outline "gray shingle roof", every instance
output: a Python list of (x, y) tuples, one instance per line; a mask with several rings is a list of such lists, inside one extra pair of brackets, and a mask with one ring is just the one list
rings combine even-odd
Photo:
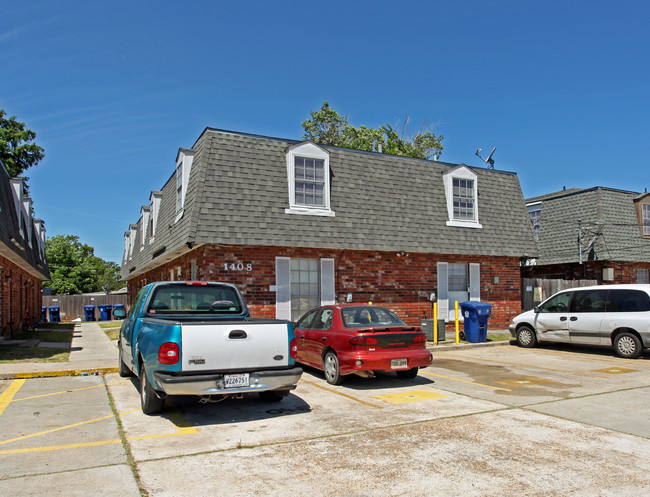
[(603, 187), (594, 187), (587, 189), (572, 189), (527, 200), (529, 202), (541, 200), (540, 236), (539, 241), (539, 265), (576, 262), (579, 260), (578, 239), (579, 230), (582, 248), (582, 260), (601, 260), (639, 262), (650, 262), (650, 239), (642, 237), (638, 218), (635, 211), (634, 200), (639, 198), (642, 194)]
[(42, 280), (48, 280), (50, 276), (49, 269), (39, 246), (38, 235), (33, 223), (29, 226), (23, 221), (22, 229), (31, 231), (31, 237), (23, 230), (25, 237), (21, 235), (16, 208), (9, 175), (4, 166), (0, 162), (0, 254), (25, 269), (31, 274)]
[[(139, 253), (140, 242), (136, 241), (133, 260), (123, 268), (123, 277), (132, 269), (139, 271), (152, 262), (151, 254), (164, 245), (167, 251), (180, 248), (188, 242), (197, 243), (349, 249), (496, 256), (536, 256), (537, 250), (518, 179), (514, 173), (472, 167), (477, 176), (479, 217), (482, 229), (447, 227), (448, 216), (442, 174), (457, 165), (332, 147), (322, 147), (330, 153), (332, 217), (287, 214), (284, 210), (289, 207), (286, 149), (299, 142), (207, 128), (192, 148), (195, 153), (186, 197), (183, 218), (175, 224), (175, 173), (163, 188), (160, 216), (154, 244)], [(143, 230), (138, 229), (138, 240)]]

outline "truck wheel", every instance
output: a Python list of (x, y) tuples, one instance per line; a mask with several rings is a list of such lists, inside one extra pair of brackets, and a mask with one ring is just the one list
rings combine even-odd
[(140, 386), (141, 406), (143, 413), (148, 415), (160, 412), (164, 406), (164, 400), (159, 398), (149, 384), (144, 365), (142, 365), (140, 373)]
[(323, 368), (326, 381), (330, 384), (339, 385), (343, 383), (344, 379), (343, 375), (340, 374), (340, 370), (338, 358), (336, 354), (332, 351), (328, 351), (323, 360)]
[(126, 366), (123, 360), (123, 355), (121, 347), (121, 344), (118, 343), (119, 355), (119, 368), (118, 373), (120, 377), (129, 377), (133, 376), (133, 374), (131, 370)]
[(641, 353), (642, 350), (641, 343), (637, 336), (629, 332), (625, 332), (617, 335), (614, 341), (614, 346), (616, 354), (620, 357), (633, 359), (638, 357)]
[(527, 325), (525, 325), (520, 327), (517, 331), (517, 341), (519, 346), (526, 348), (531, 348), (537, 346), (537, 339), (535, 333), (533, 329)]
[(398, 377), (402, 379), (412, 379), (416, 377), (417, 377), (418, 372), (418, 368), (417, 367), (406, 370), (398, 371), (396, 372)]

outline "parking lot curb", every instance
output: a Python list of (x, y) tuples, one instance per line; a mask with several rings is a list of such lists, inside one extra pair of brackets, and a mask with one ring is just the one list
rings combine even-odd
[(119, 369), (116, 367), (102, 368), (72, 369), (65, 370), (43, 371), (38, 371), (14, 373), (0, 373), (0, 380), (28, 379), (70, 376), (90, 376), (95, 375), (117, 373)]

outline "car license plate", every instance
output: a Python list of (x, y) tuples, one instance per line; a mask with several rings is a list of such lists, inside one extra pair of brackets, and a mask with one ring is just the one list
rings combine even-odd
[(249, 387), (249, 376), (248, 372), (243, 374), (224, 375), (225, 388), (230, 388)]
[(394, 359), (392, 360), (391, 361), (391, 369), (403, 369), (408, 368), (408, 363), (407, 359)]

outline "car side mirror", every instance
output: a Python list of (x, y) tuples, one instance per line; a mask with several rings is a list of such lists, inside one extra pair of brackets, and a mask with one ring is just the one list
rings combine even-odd
[(539, 313), (540, 311), (540, 306), (538, 305), (536, 305), (533, 310), (534, 310), (535, 313)]

